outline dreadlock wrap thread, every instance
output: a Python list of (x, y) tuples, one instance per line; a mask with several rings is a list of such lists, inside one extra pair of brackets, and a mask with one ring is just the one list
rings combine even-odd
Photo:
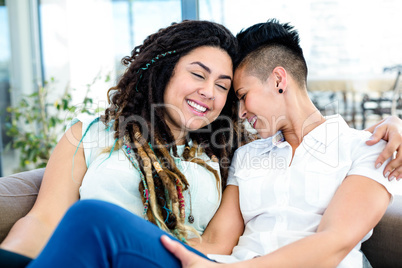
[[(164, 56), (170, 55), (176, 53), (176, 50), (172, 50), (174, 51), (169, 51), (165, 53), (158, 54), (156, 57), (152, 58), (150, 62), (145, 64), (145, 66), (141, 68), (138, 69), (137, 74), (141, 71), (145, 71), (146, 70), (154, 63), (161, 58), (166, 57)], [(137, 82), (136, 88), (135, 89), (137, 93), (138, 91), (138, 84), (139, 84), (142, 77), (142, 74), (141, 74)]]
[(150, 207), (152, 211), (153, 217), (155, 218), (155, 222), (160, 228), (164, 230), (169, 230), (161, 217), (161, 213), (159, 208), (157, 204), (155, 193), (155, 187), (152, 176), (152, 169), (151, 162), (145, 151), (143, 149), (140, 143), (139, 143), (134, 139), (133, 141), (141, 158), (143, 162), (143, 167), (146, 174), (145, 173), (146, 180), (148, 187), (149, 192), (149, 196), (150, 202), (149, 200)]
[[(145, 178), (142, 172), (137, 163), (134, 159), (133, 155), (134, 153), (129, 142), (130, 140), (128, 134), (123, 137), (123, 141), (119, 140), (119, 148), (122, 148), (124, 152), (132, 164), (137, 170), (139, 173), (142, 183), (142, 187), (140, 187), (140, 192), (143, 193), (141, 196), (143, 200), (144, 208), (144, 214), (150, 215), (148, 208), (149, 204), (149, 192)], [(152, 218), (154, 220), (152, 216), (150, 219), (152, 222)]]
[[(177, 196), (176, 194), (171, 192), (170, 190), (174, 189), (174, 185), (173, 184), (169, 179), (167, 175), (162, 168), (152, 149), (150, 147), (146, 141), (142, 136), (139, 131), (136, 131), (134, 135), (135, 139), (141, 144), (142, 144), (148, 156), (152, 161), (152, 164), (157, 172), (163, 183), (165, 188), (169, 189), (169, 197), (172, 202), (177, 202)], [(134, 130), (138, 130), (138, 128), (139, 127), (133, 126)]]
[[(175, 215), (179, 215), (181, 224), (182, 223), (183, 225), (185, 221), (185, 201), (183, 192), (183, 188), (185, 188), (184, 190), (188, 189), (188, 183), (185, 177), (180, 171), (175, 164), (171, 158), (172, 157), (168, 157), (170, 166), (172, 167), (173, 171), (169, 170), (170, 169), (165, 169), (168, 174), (170, 178), (175, 184), (178, 201), (177, 203), (172, 204), (172, 208), (175, 213), (178, 213)], [(163, 147), (159, 147), (166, 152), (162, 152), (163, 154), (167, 154), (167, 150)]]
[[(184, 197), (182, 193), (182, 184), (180, 180), (177, 175), (173, 172), (167, 169), (165, 171), (168, 175), (170, 179), (170, 180), (174, 180), (175, 184), (175, 187), (174, 187), (177, 199), (176, 198), (177, 202), (173, 203), (172, 204), (172, 210), (177, 216), (178, 214), (181, 223), (184, 224), (185, 218), (185, 213), (184, 211), (179, 208), (181, 208), (185, 205), (184, 201)], [(181, 188), (178, 187), (180, 186)]]
[(183, 186), (183, 190), (187, 190), (189, 184), (187, 180), (180, 170), (177, 167), (172, 157), (170, 157), (170, 155), (168, 151), (164, 145), (162, 145), (162, 144), (158, 138), (155, 139), (155, 140), (162, 155), (167, 161), (169, 166), (170, 166), (175, 177), (177, 176), (181, 182)]
[[(167, 174), (170, 180), (176, 184), (177, 194), (179, 198), (179, 203), (173, 206), (175, 213), (180, 216), (178, 223), (177, 221), (178, 226), (177, 227), (178, 230), (173, 230), (175, 235), (179, 233), (179, 230), (187, 231), (185, 234), (187, 237), (187, 233), (190, 232), (194, 233), (196, 236), (200, 237), (197, 231), (191, 226), (185, 225), (185, 206), (183, 188), (184, 187), (188, 188), (188, 183), (185, 177), (177, 167), (173, 159), (167, 150), (166, 146), (162, 145), (160, 137), (157, 135), (155, 135), (155, 141), (156, 145), (155, 152), (157, 155), (168, 161), (163, 161), (162, 164), (164, 170)], [(180, 208), (178, 207), (180, 203)]]
[[(134, 134), (135, 139), (141, 144), (142, 144), (148, 156), (152, 161), (152, 165), (153, 165), (164, 186), (168, 191), (169, 197), (172, 203), (172, 210), (175, 215), (178, 215), (178, 212), (176, 208), (178, 204), (178, 193), (175, 186), (162, 168), (159, 162), (154, 153), (146, 141), (141, 135), (137, 126), (133, 126)], [(170, 204), (168, 204), (168, 208), (170, 208)]]
[[(185, 203), (182, 188), (182, 184), (179, 178), (174, 173), (170, 173), (175, 179), (176, 185), (174, 185), (171, 178), (167, 175), (168, 169), (164, 170), (161, 166), (153, 150), (147, 142), (142, 136), (137, 125), (134, 125), (133, 128), (134, 133), (134, 138), (139, 145), (140, 145), (151, 161), (154, 168), (157, 172), (157, 176), (152, 179), (156, 180), (157, 179), (161, 181), (165, 190), (165, 201), (162, 207), (168, 213), (167, 218), (169, 217), (169, 212), (171, 207), (171, 211), (176, 218), (176, 223), (174, 229), (170, 230), (172, 232), (180, 239), (183, 241), (186, 241), (187, 231), (191, 231), (197, 233), (194, 228), (190, 228), (184, 225), (185, 220)], [(170, 200), (171, 198), (172, 205), (170, 206), (169, 202), (166, 201), (168, 196)], [(166, 225), (166, 220), (162, 223)]]
[[(145, 212), (145, 208), (144, 211), (149, 221), (153, 223), (156, 223), (156, 221), (153, 215), (152, 209), (148, 209), (149, 204), (149, 200), (147, 200), (145, 195), (141, 195), (141, 197), (143, 204), (147, 204), (147, 208)], [(144, 185), (145, 184), (141, 183), (139, 185), (139, 191), (140, 193), (144, 193), (145, 189)]]

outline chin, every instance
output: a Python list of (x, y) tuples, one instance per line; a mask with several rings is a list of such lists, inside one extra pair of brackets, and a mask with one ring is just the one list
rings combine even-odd
[(274, 135), (273, 133), (269, 132), (258, 132), (258, 136), (259, 134), (260, 138), (265, 139), (270, 137)]
[(195, 131), (200, 129), (206, 126), (205, 124), (201, 125), (197, 125), (191, 124), (193, 125), (186, 126), (188, 131)]
[(209, 121), (207, 122), (203, 120), (201, 120), (197, 119), (199, 120), (194, 120), (191, 122), (187, 122), (187, 124), (185, 124), (186, 128), (190, 131), (194, 131), (203, 128), (213, 122), (211, 121), (210, 123)]

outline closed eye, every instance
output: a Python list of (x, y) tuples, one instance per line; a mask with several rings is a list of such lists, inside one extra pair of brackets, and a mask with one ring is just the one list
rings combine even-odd
[(204, 77), (203, 76), (196, 73), (194, 73), (192, 72), (193, 75), (199, 78), (204, 79)]
[(224, 86), (218, 84), (216, 85), (224, 90), (226, 90), (228, 89)]

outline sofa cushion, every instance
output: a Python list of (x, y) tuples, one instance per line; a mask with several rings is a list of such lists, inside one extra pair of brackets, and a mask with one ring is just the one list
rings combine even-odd
[(362, 250), (373, 267), (401, 267), (402, 263), (402, 256), (401, 252), (402, 246), (402, 195), (395, 195), (393, 203), (387, 210), (387, 211), (381, 220), (374, 229), (373, 234), (370, 239), (362, 244)]
[(7, 177), (0, 177), (0, 242), (3, 241), (11, 228), (16, 221), (27, 214), (32, 207), (37, 197), (37, 196), (45, 169), (43, 168), (11, 175)]

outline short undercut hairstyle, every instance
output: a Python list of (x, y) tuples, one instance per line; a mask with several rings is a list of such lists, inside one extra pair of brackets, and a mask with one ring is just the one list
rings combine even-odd
[(302, 49), (299, 44), (299, 36), (297, 31), (292, 26), (287, 23), (283, 24), (279, 23), (276, 19), (272, 19), (264, 23), (260, 23), (243, 30), (236, 36), (239, 43), (240, 52), (235, 63), (236, 68), (246, 66), (246, 71), (264, 81), (268, 78), (269, 74), (272, 73), (273, 69), (279, 66), (284, 67), (301, 87), (305, 88), (306, 84), (308, 71), (306, 62), (304, 58)]

